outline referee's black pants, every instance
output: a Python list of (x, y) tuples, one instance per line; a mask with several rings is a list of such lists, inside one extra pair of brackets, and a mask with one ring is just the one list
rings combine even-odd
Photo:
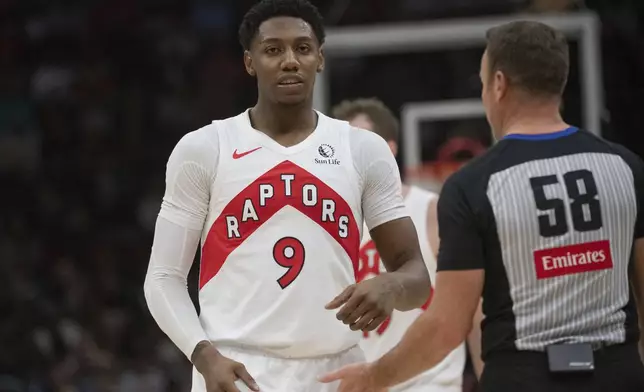
[(594, 352), (595, 368), (593, 373), (581, 374), (553, 374), (549, 372), (547, 354), (539, 352), (502, 352), (491, 354), (485, 361), (485, 365), (480, 384), (482, 392), (644, 392), (644, 366), (641, 361), (636, 344), (624, 344), (604, 348)]

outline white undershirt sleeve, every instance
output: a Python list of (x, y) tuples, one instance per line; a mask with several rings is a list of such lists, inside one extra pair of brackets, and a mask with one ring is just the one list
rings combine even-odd
[(362, 204), (364, 219), (369, 230), (389, 221), (404, 217), (409, 216), (403, 201), (401, 180), (398, 166), (389, 146), (383, 138), (373, 132), (352, 128), (350, 138), (351, 149), (356, 169), (361, 178), (362, 184)]
[(209, 339), (200, 323), (198, 316), (187, 289), (187, 277), (193, 262), (208, 211), (210, 195), (210, 187), (214, 178), (218, 159), (218, 147), (212, 133), (214, 129), (206, 127), (188, 134), (181, 139), (170, 156), (166, 170), (166, 188), (160, 213), (157, 220), (149, 265), (144, 284), (144, 291), (149, 310), (160, 328), (186, 356), (189, 360), (198, 342)]
[(186, 356), (189, 360), (196, 345), (201, 341), (208, 339), (201, 325), (195, 308), (188, 293), (187, 284), (187, 276), (192, 265), (196, 250), (200, 240), (201, 231), (188, 229), (160, 217), (157, 220), (149, 267), (146, 276), (144, 286), (145, 297), (151, 314), (161, 329)]

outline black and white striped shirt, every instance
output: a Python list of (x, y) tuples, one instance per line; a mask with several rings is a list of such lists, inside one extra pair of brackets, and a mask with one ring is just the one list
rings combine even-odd
[(543, 351), (548, 345), (560, 343), (590, 343), (596, 346), (636, 341), (639, 337), (637, 312), (629, 284), (629, 275), (632, 268), (631, 255), (634, 238), (644, 237), (644, 165), (638, 157), (623, 147), (603, 140), (573, 127), (559, 132), (537, 135), (510, 135), (448, 179), (442, 190), (438, 206), (439, 231), (441, 239), (437, 270), (485, 269), (484, 293), (483, 357), (500, 350), (522, 350)]

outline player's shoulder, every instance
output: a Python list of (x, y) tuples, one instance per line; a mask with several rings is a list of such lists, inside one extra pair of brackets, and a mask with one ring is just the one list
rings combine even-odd
[(222, 134), (229, 132), (234, 132), (243, 125), (244, 118), (247, 114), (247, 110), (237, 115), (222, 119), (217, 119), (208, 124), (187, 133), (181, 138), (177, 144), (177, 148), (181, 148), (195, 152), (205, 151), (211, 153), (213, 149), (217, 149)]
[(321, 112), (317, 111), (316, 112), (318, 116), (318, 121), (322, 122), (328, 130), (335, 132), (345, 132), (350, 128), (350, 124), (347, 121), (330, 117)]
[(394, 169), (397, 173), (397, 164), (390, 147), (384, 138), (374, 132), (351, 126), (349, 127), (348, 146), (352, 159), (354, 168), (360, 173), (365, 173), (373, 167), (388, 168), (387, 170), (377, 170), (371, 173), (380, 173), (377, 175), (382, 176)]
[(231, 132), (236, 133), (241, 129), (250, 127), (250, 123), (249, 110), (251, 109), (247, 109), (236, 115), (221, 119), (213, 120), (211, 124), (209, 124), (217, 133), (218, 135)]
[(203, 150), (210, 150), (217, 143), (218, 137), (218, 127), (215, 123), (211, 123), (195, 130), (189, 132), (182, 136), (180, 140), (177, 143), (175, 149), (196, 153)]
[(170, 162), (174, 162), (178, 164), (189, 162), (195, 163), (205, 167), (216, 167), (219, 159), (219, 134), (221, 127), (219, 122), (213, 122), (183, 135), (174, 147), (170, 157)]
[(357, 152), (378, 150), (382, 148), (389, 150), (387, 143), (382, 137), (373, 132), (352, 126), (348, 121), (332, 118), (323, 114), (324, 113), (317, 112), (320, 117), (320, 121), (324, 121), (326, 130), (337, 135), (339, 135), (340, 139), (345, 140), (349, 143), (352, 153), (356, 154)]
[(383, 148), (389, 149), (388, 145), (384, 138), (374, 132), (352, 126), (349, 126), (350, 132), (350, 141), (353, 148), (359, 149), (367, 151), (379, 150)]

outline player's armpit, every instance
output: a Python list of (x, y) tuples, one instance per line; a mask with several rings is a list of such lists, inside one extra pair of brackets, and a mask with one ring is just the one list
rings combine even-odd
[(384, 223), (372, 229), (370, 233), (378, 251), (382, 261), (388, 272), (380, 276), (393, 280), (399, 288), (395, 304), (396, 309), (404, 311), (422, 307), (429, 297), (431, 285), (429, 274), (420, 249), (416, 229), (410, 217), (404, 217)]
[(635, 239), (634, 246), (634, 273), (631, 279), (632, 286), (635, 294), (636, 302), (638, 306), (638, 311), (640, 322), (640, 331), (642, 331), (640, 338), (640, 352), (644, 361), (644, 238)]

